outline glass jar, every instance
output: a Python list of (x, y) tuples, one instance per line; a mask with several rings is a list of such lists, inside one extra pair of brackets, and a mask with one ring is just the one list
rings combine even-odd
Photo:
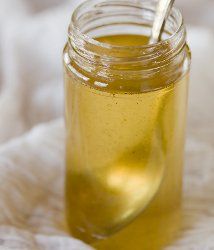
[(155, 13), (156, 1), (108, 0), (90, 0), (79, 6), (73, 14), (68, 33), (68, 40), (64, 51), (65, 106), (66, 128), (66, 180), (65, 189), (66, 211), (68, 227), (72, 235), (92, 245), (97, 249), (116, 250), (143, 249), (156, 250), (169, 243), (174, 236), (179, 227), (181, 216), (182, 174), (189, 73), (190, 63), (190, 53), (186, 41), (186, 34), (182, 16), (178, 10), (174, 8), (165, 24), (165, 30), (161, 41), (153, 45), (147, 45)]

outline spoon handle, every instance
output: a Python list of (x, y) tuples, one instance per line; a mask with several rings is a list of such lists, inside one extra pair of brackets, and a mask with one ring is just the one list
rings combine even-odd
[(160, 41), (163, 30), (164, 29), (165, 21), (168, 17), (175, 0), (159, 0), (157, 7), (154, 21), (152, 29), (152, 31), (150, 39), (149, 44), (153, 44), (158, 42), (159, 41)]

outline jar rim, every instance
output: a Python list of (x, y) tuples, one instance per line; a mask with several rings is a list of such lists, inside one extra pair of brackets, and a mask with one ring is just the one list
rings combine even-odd
[[(151, 49), (162, 45), (166, 43), (171, 43), (172, 41), (177, 39), (185, 30), (183, 17), (179, 9), (175, 7), (173, 7), (168, 18), (173, 15), (176, 16), (178, 22), (177, 27), (175, 32), (165, 39), (161, 40), (154, 44), (136, 45), (114, 45), (99, 41), (87, 34), (81, 31), (81, 28), (79, 27), (78, 20), (78, 13), (89, 4), (93, 5), (92, 6), (98, 2), (103, 3), (107, 3), (107, 4), (115, 2), (116, 1), (96, 0), (87, 0), (77, 6), (72, 15), (70, 24), (69, 29), (74, 31), (78, 34), (79, 38), (88, 43), (95, 46), (104, 48), (108, 49), (112, 49), (113, 48), (118, 50), (122, 49), (123, 50), (135, 49), (138, 50), (147, 49)], [(117, 0), (118, 2), (130, 4), (130, 8), (131, 6), (135, 5), (142, 8), (145, 7), (142, 5), (147, 4), (154, 5), (158, 2), (155, 0), (143, 0), (135, 2), (131, 2), (128, 0)]]
[(157, 1), (153, 0), (88, 0), (77, 7), (73, 14), (69, 28), (68, 33), (67, 51), (69, 60), (73, 67), (86, 75), (90, 76), (95, 73), (101, 82), (106, 81), (111, 82), (117, 79), (126, 79), (126, 81), (132, 81), (133, 79), (150, 81), (161, 76), (163, 81), (167, 84), (175, 81), (188, 70), (190, 62), (189, 59), (189, 53), (186, 42), (186, 31), (182, 15), (178, 9), (173, 8), (166, 22), (164, 33), (168, 39), (163, 39), (159, 42), (154, 44), (131, 46), (109, 44), (95, 39), (107, 35), (116, 35), (120, 34), (126, 35), (136, 33), (140, 35), (146, 35), (144, 32), (150, 31), (154, 18)]

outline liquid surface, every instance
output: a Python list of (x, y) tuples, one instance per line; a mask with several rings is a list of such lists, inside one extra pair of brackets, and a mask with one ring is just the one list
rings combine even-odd
[[(67, 144), (66, 203), (66, 210), (69, 229), (74, 236), (92, 244), (98, 249), (111, 250), (132, 250), (133, 243), (136, 247), (135, 250), (148, 249), (158, 249), (170, 239), (179, 224), (183, 154), (187, 91), (187, 76), (183, 77), (178, 81), (166, 87), (164, 82), (154, 80), (154, 84), (164, 87), (156, 91), (152, 90), (142, 93), (142, 86), (144, 82), (122, 81), (110, 84), (107, 92), (92, 86), (97, 78), (91, 77), (90, 82), (84, 82), (72, 74), (66, 66), (65, 71)], [(126, 35), (118, 35), (99, 38), (100, 41), (116, 45), (141, 45), (147, 42), (148, 38), (142, 36)], [(117, 84), (123, 86), (125, 82), (127, 94), (115, 91)]]
[(121, 46), (139, 46), (146, 45), (149, 43), (149, 39), (147, 36), (135, 35), (126, 35), (120, 34), (122, 35), (111, 35), (103, 37), (100, 37), (96, 39), (97, 41), (108, 44), (112, 45)]

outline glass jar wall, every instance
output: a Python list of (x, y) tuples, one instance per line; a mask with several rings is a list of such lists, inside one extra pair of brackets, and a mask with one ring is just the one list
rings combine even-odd
[(183, 156), (186, 116), (190, 54), (186, 41), (186, 35), (182, 17), (179, 11), (174, 8), (166, 23), (162, 41), (153, 45), (147, 45), (155, 10), (155, 1), (139, 1), (123, 0), (112, 1), (92, 0), (86, 2), (75, 10), (69, 29), (68, 40), (64, 50), (66, 138), (66, 210), (68, 226), (74, 236), (92, 245), (97, 249), (116, 250), (143, 249), (159, 249), (173, 238), (180, 225)]

